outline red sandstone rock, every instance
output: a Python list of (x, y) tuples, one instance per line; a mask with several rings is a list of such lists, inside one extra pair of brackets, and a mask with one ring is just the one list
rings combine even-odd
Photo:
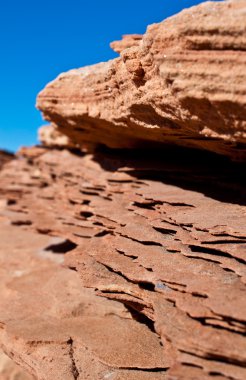
[(184, 146), (206, 149), (241, 160), (245, 159), (246, 125), (246, 100), (245, 74), (246, 70), (245, 37), (246, 33), (245, 0), (232, 2), (208, 2), (184, 11), (160, 23), (149, 26), (142, 40), (127, 37), (120, 43), (113, 44), (114, 48), (122, 53), (120, 58), (104, 63), (75, 70), (62, 74), (39, 94), (37, 106), (43, 113), (45, 119), (52, 121), (60, 132), (68, 136), (73, 141), (83, 146), (89, 143), (101, 143), (112, 148), (148, 147), (154, 144), (176, 144)]
[[(6, 352), (14, 352), (13, 359), (25, 366), (26, 359), (38, 378), (62, 378), (72, 369), (69, 353), (72, 349), (79, 377), (100, 378), (100, 373), (114, 373), (116, 380), (127, 377), (148, 379), (199, 378), (213, 379), (213, 372), (220, 374), (220, 379), (245, 379), (246, 348), (245, 331), (246, 321), (245, 282), (245, 189), (241, 182), (242, 165), (215, 161), (213, 157), (196, 154), (196, 166), (192, 157), (193, 152), (186, 152), (177, 160), (164, 159), (162, 164), (157, 155), (148, 160), (128, 154), (124, 156), (112, 152), (78, 156), (67, 151), (36, 148), (25, 150), (25, 157), (6, 164), (0, 175), (3, 218), (15, 226), (2, 226), (7, 246), (13, 253), (13, 245), (18, 247), (18, 258), (13, 256), (16, 271), (19, 265), (31, 274), (18, 276), (10, 281), (10, 265), (5, 261), (6, 273), (1, 275), (3, 298), (0, 320), (6, 325), (0, 338)], [(74, 271), (59, 268), (59, 263), (48, 261), (60, 258), (65, 254), (65, 265)], [(90, 288), (109, 301), (105, 304), (86, 288)], [(17, 305), (10, 310), (7, 305), (11, 299), (18, 300)], [(53, 358), (52, 366), (42, 359), (44, 350), (46, 357)], [(153, 329), (159, 335), (163, 346), (158, 345)], [(34, 351), (29, 342), (39, 342)], [(23, 252), (18, 239), (25, 241)], [(117, 310), (115, 301), (125, 306)], [(48, 236), (61, 237), (50, 242)], [(8, 238), (8, 234), (16, 236), (14, 241)], [(36, 239), (41, 248), (36, 249)], [(141, 351), (146, 345), (149, 351)], [(29, 283), (36, 284), (33, 290)], [(36, 252), (41, 250), (40, 259)], [(13, 320), (13, 313), (19, 317)], [(13, 338), (18, 338), (18, 346)], [(204, 186), (208, 181), (211, 187)], [(3, 245), (3, 254), (7, 251)]]
[[(21, 149), (15, 158), (0, 152), (0, 345), (11, 358), (38, 380), (106, 380), (195, 380), (244, 380), (246, 376), (246, 269), (245, 187), (244, 183), (245, 163), (237, 163), (209, 152), (182, 148), (178, 145), (202, 148), (243, 160), (245, 156), (245, 1), (206, 3), (188, 10), (159, 24), (150, 26), (144, 36), (128, 36), (112, 45), (122, 56), (116, 60), (63, 74), (40, 94), (37, 104), (51, 124), (40, 130), (42, 146)], [(133, 150), (106, 149), (99, 144), (115, 148), (146, 147)], [(0, 376), (14, 376), (0, 366)]]
[(124, 35), (122, 36), (122, 40), (118, 41), (115, 41), (110, 44), (110, 47), (118, 53), (120, 53), (124, 50), (133, 47), (138, 47), (143, 37), (143, 36), (139, 34), (134, 34), (130, 35)]
[[(163, 366), (167, 368), (158, 337), (145, 326), (134, 321), (128, 311), (120, 304), (96, 297), (92, 290), (83, 288), (77, 274), (58, 265), (63, 258), (62, 252), (57, 249), (66, 249), (66, 245), (62, 243), (62, 239), (52, 238), (43, 234), (26, 231), (28, 224), (15, 217), (14, 213), (9, 213), (8, 217), (15, 226), (7, 225), (6, 216), (1, 220), (1, 297), (0, 318), (1, 324), (0, 339), (6, 353), (33, 375), (36, 379), (85, 379), (105, 378), (108, 373), (116, 379), (123, 379), (131, 369), (135, 375), (134, 379), (141, 379), (141, 370), (148, 369), (149, 378), (156, 378), (152, 369), (160, 368), (157, 379), (163, 379)], [(155, 355), (149, 356), (149, 350), (153, 351)], [(134, 370), (139, 367), (139, 371)]]

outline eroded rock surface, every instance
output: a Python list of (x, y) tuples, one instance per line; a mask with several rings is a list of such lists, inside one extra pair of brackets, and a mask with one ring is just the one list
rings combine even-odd
[[(2, 247), (2, 299), (0, 317), (3, 328), (0, 338), (6, 352), (12, 352), (15, 360), (40, 379), (71, 379), (75, 378), (108, 379), (175, 379), (211, 378), (244, 380), (246, 361), (245, 318), (246, 314), (245, 227), (245, 189), (242, 184), (243, 165), (231, 163), (227, 160), (216, 161), (214, 156), (202, 155), (196, 152), (179, 151), (179, 158), (171, 160), (170, 151), (163, 163), (154, 154), (147, 160), (138, 152), (134, 153), (105, 151), (92, 154), (78, 155), (68, 151), (36, 147), (22, 151), (22, 157), (4, 166), (0, 174), (2, 205), (2, 231), (5, 243)], [(67, 269), (59, 267), (59, 262), (64, 258)], [(74, 354), (71, 365), (71, 349)], [(7, 307), (12, 300), (13, 307)], [(6, 258), (7, 249), (11, 253)]]
[[(156, 378), (152, 370), (159, 369), (157, 379), (162, 379), (162, 367), (165, 361), (162, 356), (162, 348), (158, 336), (144, 325), (137, 323), (123, 305), (97, 297), (93, 291), (82, 287), (78, 274), (58, 265), (63, 257), (63, 253), (69, 251), (73, 245), (65, 244), (64, 240), (35, 232), (28, 231), (26, 226), (31, 224), (15, 217), (18, 211), (12, 212), (2, 212), (1, 225), (1, 297), (0, 318), (1, 324), (0, 337), (1, 343), (6, 353), (33, 375), (36, 379), (84, 379), (107, 378), (120, 379), (127, 378), (129, 370), (136, 379), (141, 379), (141, 373), (146, 369), (150, 378)], [(149, 357), (149, 349), (156, 353)], [(139, 367), (139, 373), (134, 370)]]
[(237, 160), (245, 160), (246, 126), (246, 52), (246, 1), (229, 1), (227, 2), (208, 2), (184, 11), (158, 24), (151, 25), (143, 36), (125, 37), (122, 42), (113, 43), (113, 48), (120, 52), (120, 57), (108, 62), (70, 71), (61, 75), (41, 92), (37, 101), (37, 106), (43, 113), (45, 119), (52, 121), (58, 129), (73, 141), (82, 146), (93, 143), (101, 143), (112, 148), (128, 148), (164, 144), (172, 144), (205, 149), (232, 157)]
[(133, 34), (131, 35), (124, 35), (122, 36), (122, 40), (112, 42), (110, 45), (111, 48), (118, 53), (120, 53), (124, 50), (133, 47), (137, 47), (139, 46), (143, 36), (139, 34)]
[(41, 146), (21, 149), (15, 157), (0, 151), (0, 345), (6, 354), (34, 378), (40, 380), (165, 380), (245, 380), (246, 373), (246, 255), (245, 124), (246, 1), (205, 3), (185, 11), (161, 23), (150, 26), (144, 36), (127, 36), (111, 45), (121, 56), (112, 61), (62, 74), (39, 95), (38, 106), (51, 124), (40, 129)]

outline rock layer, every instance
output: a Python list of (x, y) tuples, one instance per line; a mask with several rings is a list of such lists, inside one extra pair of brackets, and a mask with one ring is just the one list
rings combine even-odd
[[(18, 211), (3, 211), (0, 221), (1, 229), (1, 247), (0, 252), (1, 274), (0, 342), (6, 353), (17, 363), (27, 370), (36, 379), (59, 380), (82, 379), (124, 379), (128, 378), (137, 379), (164, 379), (162, 366), (166, 366), (158, 336), (144, 325), (137, 323), (123, 305), (97, 297), (93, 291), (82, 287), (81, 282), (77, 274), (58, 265), (63, 261), (63, 253), (68, 251), (74, 246), (65, 239), (47, 236), (43, 233), (31, 232), (30, 223), (20, 217), (24, 212), (20, 207)], [(156, 353), (149, 357), (149, 349)], [(156, 378), (155, 370), (159, 370)]]
[(158, 144), (172, 144), (205, 149), (232, 157), (237, 160), (245, 160), (246, 124), (246, 76), (246, 20), (245, 16), (246, 6), (245, 0), (228, 2), (208, 2), (184, 11), (160, 23), (149, 26), (144, 36), (125, 37), (121, 43), (117, 42), (111, 46), (121, 53), (120, 58), (104, 63), (70, 71), (61, 75), (40, 93), (37, 102), (37, 107), (42, 111), (45, 118), (55, 124), (58, 129), (76, 143), (82, 146), (94, 143), (99, 143), (115, 148), (149, 147)]
[[(157, 154), (146, 160), (139, 151), (134, 153), (105, 151), (85, 155), (42, 147), (22, 151), (22, 157), (5, 165), (1, 172), (2, 224), (1, 229), (7, 245), (2, 245), (3, 263), (1, 322), (3, 327), (0, 339), (5, 351), (39, 379), (85, 379), (109, 379), (195, 379), (244, 379), (246, 362), (246, 332), (245, 209), (245, 191), (241, 177), (244, 166), (197, 152), (195, 166), (193, 152), (179, 152), (179, 159), (171, 159), (170, 151), (163, 164)], [(58, 266), (64, 256), (67, 270)], [(5, 258), (7, 249), (11, 254), (7, 263)], [(14, 306), (10, 310), (7, 306), (11, 300)], [(11, 221), (12, 226), (7, 226), (6, 221)], [(9, 236), (15, 236), (14, 242)]]

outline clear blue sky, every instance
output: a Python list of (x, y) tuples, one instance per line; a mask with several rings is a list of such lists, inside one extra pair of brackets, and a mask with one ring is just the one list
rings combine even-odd
[(138, 33), (144, 33), (147, 25), (155, 22), (159, 22), (182, 9), (203, 2), (198, 0), (126, 0), (122, 1), (112, 0), (66, 0), (2, 0), (0, 6), (0, 111), (0, 147), (13, 151), (24, 145), (31, 145), (36, 143), (37, 128), (43, 124), (40, 113), (35, 109), (35, 101), (37, 93), (60, 73), (69, 69), (108, 60), (116, 56), (109, 46), (109, 42), (121, 38), (121, 34)]

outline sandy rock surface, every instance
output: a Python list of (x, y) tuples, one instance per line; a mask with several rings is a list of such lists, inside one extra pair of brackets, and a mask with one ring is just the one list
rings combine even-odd
[(6, 355), (2, 352), (0, 350), (0, 379), (3, 380), (34, 380), (34, 377), (32, 376), (24, 370)]
[(93, 143), (99, 143), (115, 148), (149, 147), (159, 145), (173, 144), (204, 149), (230, 156), (237, 160), (245, 160), (246, 126), (246, 16), (246, 1), (224, 2), (207, 2), (184, 11), (158, 24), (150, 25), (143, 36), (124, 37), (122, 41), (113, 43), (112, 47), (120, 52), (120, 57), (108, 62), (69, 71), (60, 75), (39, 94), (36, 105), (42, 112), (46, 120), (51, 121), (58, 129), (73, 141), (82, 146)]

